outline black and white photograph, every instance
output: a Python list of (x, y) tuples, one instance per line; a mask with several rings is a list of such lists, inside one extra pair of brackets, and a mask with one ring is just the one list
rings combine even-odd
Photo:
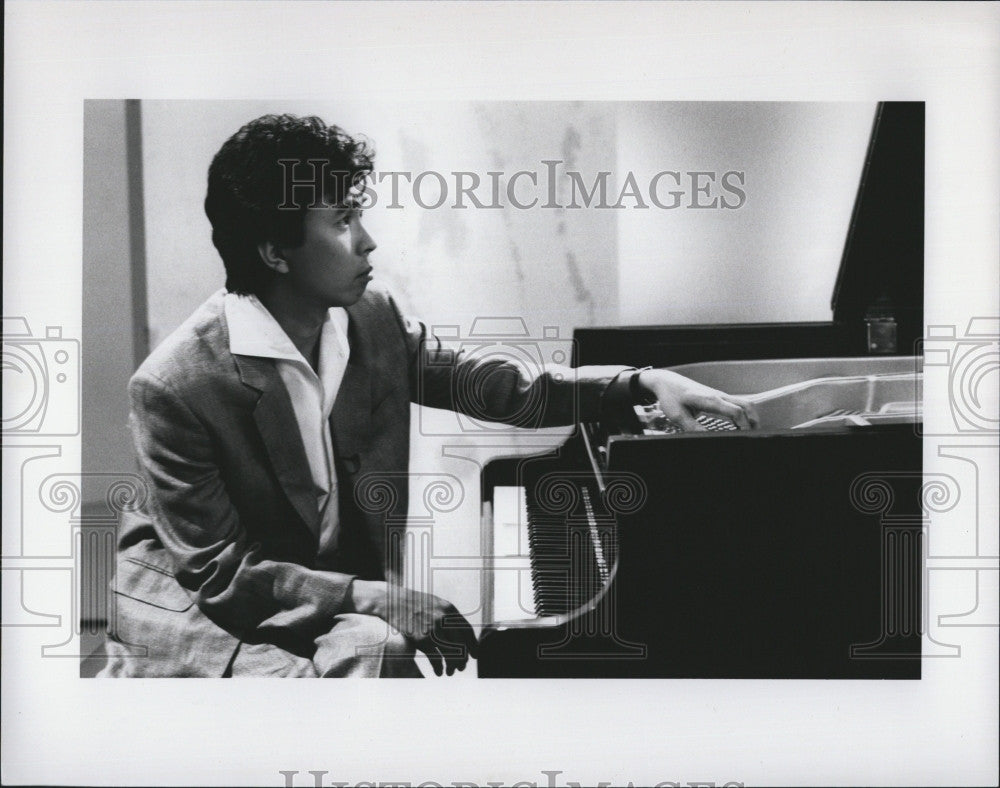
[[(115, 172), (131, 201), (121, 232), (142, 225), (146, 242), (129, 265), (99, 250), (110, 239), (101, 208), (83, 275), (104, 293), (84, 306), (84, 331), (105, 332), (109, 312), (146, 319), (126, 332), (116, 320), (106, 369), (95, 363), (83, 377), (83, 474), (103, 481), (95, 508), (104, 508), (107, 484), (135, 483), (117, 524), (115, 574), (102, 623), (99, 594), (81, 600), (110, 634), (89, 657), (99, 676), (415, 676), (418, 651), (436, 675), (466, 668), (487, 677), (920, 678), (920, 496), (900, 488), (921, 484), (921, 361), (916, 344), (922, 322), (924, 106), (919, 102), (835, 103), (503, 102), (404, 104), (341, 110), (372, 121), (364, 139), (312, 115), (227, 103), (89, 102), (85, 108), (85, 169), (104, 190)], [(118, 464), (140, 475), (115, 478), (108, 441), (121, 438), (125, 411), (136, 456)], [(873, 495), (911, 497), (886, 514), (912, 521), (883, 535)], [(248, 119), (209, 156), (210, 130), (241, 114)], [(209, 138), (182, 158), (174, 152), (194, 128)], [(85, 549), (109, 544), (100, 525), (83, 533)], [(113, 556), (85, 555), (85, 567), (110, 568)], [(87, 577), (84, 590), (102, 589), (110, 578)], [(375, 165), (384, 139), (388, 169)]]
[[(996, 781), (999, 401), (997, 6), (950, 4), (660, 3), (572, 3), (23, 3), (8, 3), (5, 153), (3, 639), (4, 784), (543, 785), (985, 785)], [(43, 728), (48, 756), (32, 749)]]

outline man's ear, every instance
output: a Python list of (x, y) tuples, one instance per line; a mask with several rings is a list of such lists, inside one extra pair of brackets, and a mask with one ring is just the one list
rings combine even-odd
[(271, 241), (263, 241), (258, 244), (258, 251), (261, 259), (267, 267), (278, 273), (288, 273), (289, 269), (287, 261), (284, 259), (282, 251)]

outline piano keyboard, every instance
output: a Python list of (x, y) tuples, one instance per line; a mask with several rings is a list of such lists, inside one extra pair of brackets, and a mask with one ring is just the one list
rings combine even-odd
[[(637, 406), (636, 411), (642, 425), (644, 434), (651, 435), (680, 433), (684, 431), (676, 423), (668, 418), (655, 406)], [(709, 431), (734, 431), (738, 429), (734, 423), (730, 420), (702, 414), (696, 417), (697, 421)]]
[(599, 516), (600, 504), (595, 504), (590, 486), (572, 481), (579, 504), (569, 513), (554, 513), (539, 503), (534, 496), (536, 487), (495, 487), (493, 496), (492, 617), (494, 622), (515, 621), (565, 614), (591, 602), (608, 582), (613, 561), (612, 520)]

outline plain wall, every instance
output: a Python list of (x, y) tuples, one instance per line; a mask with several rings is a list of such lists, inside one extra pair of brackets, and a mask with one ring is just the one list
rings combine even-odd
[[(593, 172), (614, 169), (614, 105), (577, 102), (504, 102), (358, 104), (325, 102), (211, 102), (144, 101), (143, 126), (149, 268), (150, 343), (154, 346), (225, 280), (223, 266), (210, 240), (210, 227), (203, 210), (208, 165), (220, 145), (246, 121), (268, 112), (314, 114), (373, 141), (378, 171), (441, 172), (453, 183), (452, 171), (474, 172), (539, 170), (543, 159), (571, 157), (580, 169)], [(440, 209), (425, 209), (416, 204), (404, 182), (400, 191), (401, 210), (389, 208), (389, 183), (376, 187), (380, 201), (365, 212), (365, 225), (380, 247), (371, 255), (376, 278), (390, 288), (405, 309), (431, 323), (470, 327), (475, 317), (522, 315), (532, 332), (557, 324), (563, 337), (570, 337), (575, 326), (614, 322), (617, 318), (615, 219), (610, 211), (455, 209), (451, 199)], [(434, 202), (437, 188), (431, 179), (423, 184), (424, 203)]]
[[(618, 229), (619, 317), (623, 325), (831, 321), (831, 299), (874, 119), (875, 103), (670, 102), (639, 102), (620, 105), (618, 120), (618, 172), (635, 171), (640, 182), (649, 182), (659, 171), (680, 171), (681, 189), (670, 175), (660, 181), (660, 201), (671, 206), (670, 189), (684, 191), (679, 208), (620, 211)], [(743, 173), (745, 202), (736, 209), (703, 209), (689, 206), (720, 201), (739, 205), (740, 197), (722, 187), (720, 181), (728, 171)], [(693, 195), (691, 171), (716, 173), (709, 194)], [(699, 185), (708, 186), (708, 177), (698, 176)]]

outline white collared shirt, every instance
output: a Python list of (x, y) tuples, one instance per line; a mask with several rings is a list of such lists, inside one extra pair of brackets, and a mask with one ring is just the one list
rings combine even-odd
[(320, 334), (318, 376), (279, 324), (256, 296), (227, 293), (223, 304), (229, 331), (231, 353), (274, 359), (277, 370), (289, 394), (308, 462), (316, 493), (319, 517), (318, 554), (330, 553), (335, 547), (339, 520), (337, 480), (329, 418), (347, 367), (350, 351), (347, 336), (349, 317), (344, 307), (330, 308)]

